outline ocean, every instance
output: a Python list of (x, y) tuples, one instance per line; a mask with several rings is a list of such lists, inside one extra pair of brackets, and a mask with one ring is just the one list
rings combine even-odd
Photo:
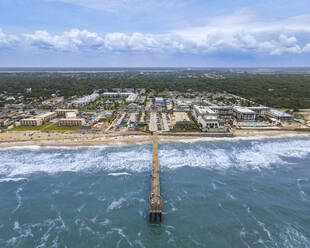
[(0, 247), (20, 247), (25, 248), (42, 247), (179, 247), (295, 247), (310, 247), (310, 136), (305, 136), (300, 137), (219, 139), (208, 138), (197, 140), (159, 143), (159, 161), (164, 212), (162, 223), (149, 223), (147, 207), (150, 190), (152, 150), (152, 144), (146, 143), (135, 145), (116, 144), (111, 146), (42, 148), (38, 147), (13, 147), (0, 150)]

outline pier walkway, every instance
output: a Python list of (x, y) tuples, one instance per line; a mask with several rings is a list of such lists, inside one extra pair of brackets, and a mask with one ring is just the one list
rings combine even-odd
[(149, 218), (151, 223), (154, 220), (156, 222), (158, 217), (160, 222), (162, 221), (162, 198), (160, 195), (160, 180), (159, 175), (158, 154), (158, 135), (155, 131), (153, 134), (153, 154), (152, 167), (151, 192), (149, 200)]

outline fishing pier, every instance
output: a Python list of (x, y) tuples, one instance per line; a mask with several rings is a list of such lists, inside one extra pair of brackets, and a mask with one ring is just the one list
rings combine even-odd
[(150, 222), (156, 222), (157, 220), (162, 221), (162, 198), (160, 195), (160, 179), (159, 175), (158, 154), (158, 135), (155, 131), (153, 134), (153, 157), (152, 162), (151, 189), (151, 193), (149, 199), (149, 218)]

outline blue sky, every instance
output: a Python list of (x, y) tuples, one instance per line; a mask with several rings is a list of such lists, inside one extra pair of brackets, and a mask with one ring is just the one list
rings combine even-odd
[(223, 0), (65, 0), (0, 0), (0, 66), (158, 66), (198, 66), (217, 67), (260, 66), (310, 66), (310, 0), (237, 0), (233, 1)]

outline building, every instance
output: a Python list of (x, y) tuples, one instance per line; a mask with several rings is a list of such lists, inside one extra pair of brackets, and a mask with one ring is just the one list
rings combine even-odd
[(233, 107), (231, 106), (218, 106), (212, 105), (214, 106), (210, 106), (208, 107), (219, 115), (225, 115), (223, 116), (232, 115), (232, 111)]
[(200, 125), (201, 124), (203, 130), (208, 129), (221, 129), (225, 127), (225, 124), (224, 120), (220, 119), (215, 116), (206, 115), (204, 116), (199, 116), (197, 121)]
[(126, 99), (126, 103), (132, 103), (137, 101), (138, 95), (138, 94), (131, 93)]
[(76, 100), (72, 102), (72, 106), (79, 107), (83, 107), (96, 100), (101, 96), (99, 94), (94, 92), (93, 94), (86, 96), (83, 97)]
[(74, 109), (56, 109), (55, 112), (56, 112), (58, 116), (65, 116), (66, 114), (66, 113), (70, 112), (74, 112), (77, 116), (78, 112), (78, 110)]
[(155, 97), (155, 99), (154, 104), (157, 105), (164, 105), (165, 103), (164, 98), (162, 97)]
[(101, 95), (105, 98), (124, 98), (127, 97), (125, 98), (129, 97), (132, 94), (134, 93), (122, 92), (105, 92)]
[(77, 116), (76, 112), (70, 111), (71, 112), (66, 112), (65, 114), (66, 118), (72, 119), (77, 117)]
[(42, 102), (42, 105), (51, 106), (57, 105), (63, 103), (64, 101), (64, 97), (62, 96), (60, 97), (56, 97), (48, 99)]
[(85, 124), (85, 120), (81, 118), (74, 118), (70, 119), (60, 119), (59, 122), (59, 126), (81, 126)]
[(0, 127), (7, 127), (9, 124), (9, 119), (0, 119)]
[(217, 116), (216, 112), (211, 109), (207, 106), (194, 105), (192, 113), (195, 118), (198, 119), (199, 116), (205, 116), (203, 115), (213, 116)]
[(256, 115), (254, 111), (246, 107), (244, 107), (235, 106), (232, 110), (233, 115), (238, 119), (242, 121), (255, 121), (256, 117)]
[(27, 118), (29, 119), (24, 119), (20, 120), (20, 125), (23, 126), (38, 126), (42, 125), (42, 119), (38, 118)]
[(190, 111), (191, 107), (190, 108), (190, 103), (188, 103), (184, 101), (179, 100), (176, 102), (176, 106), (178, 110), (186, 111)]
[(131, 103), (122, 107), (121, 108), (121, 109), (128, 110), (138, 110), (142, 109), (142, 106), (139, 105), (134, 103)]
[(192, 113), (197, 122), (202, 126), (202, 130), (213, 129), (220, 129), (225, 128), (225, 122), (221, 119), (219, 119), (217, 113), (207, 106), (204, 106), (194, 105)]
[(253, 111), (254, 111), (257, 116), (264, 116), (268, 113), (269, 109), (268, 107), (249, 107), (247, 108)]
[(270, 115), (278, 120), (287, 121), (289, 121), (293, 119), (293, 116), (282, 111), (274, 109), (270, 109), (268, 112)]
[(57, 113), (55, 112), (50, 112), (37, 116), (38, 119), (42, 119), (42, 122), (47, 122), (57, 117)]

